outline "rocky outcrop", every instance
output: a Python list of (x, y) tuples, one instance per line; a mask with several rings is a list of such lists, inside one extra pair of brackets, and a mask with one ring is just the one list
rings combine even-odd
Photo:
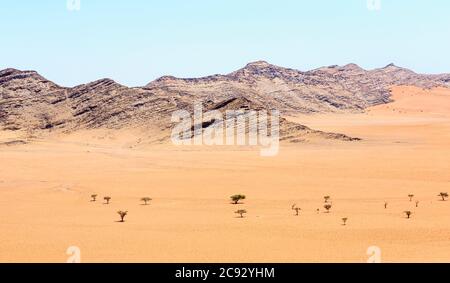
[[(119, 84), (110, 79), (104, 79), (71, 88), (62, 87), (44, 78), (34, 71), (21, 71), (13, 69), (0, 70), (0, 129), (6, 130), (47, 131), (75, 131), (81, 129), (108, 128), (112, 129), (157, 127), (162, 130), (168, 130), (172, 125), (170, 119), (171, 113), (177, 110), (185, 110), (192, 111), (194, 102), (201, 102), (206, 109), (230, 110), (243, 109), (251, 110), (276, 109), (283, 114), (304, 113), (362, 111), (369, 106), (390, 102), (390, 88), (395, 85), (410, 85), (425, 88), (450, 87), (450, 75), (424, 75), (390, 64), (383, 68), (372, 70), (365, 70), (354, 64), (325, 67), (305, 72), (276, 66), (263, 61), (250, 63), (241, 69), (226, 75), (215, 75), (201, 78), (185, 79), (168, 76), (162, 77), (141, 88), (129, 88)], [(283, 131), (286, 140), (297, 140), (298, 133), (319, 134), (303, 126), (283, 121)], [(346, 140), (353, 140), (349, 137), (324, 133), (324, 137)]]
[(0, 72), (0, 125), (5, 129), (13, 130), (24, 129), (47, 129), (51, 128), (65, 120), (73, 118), (70, 114), (66, 115), (65, 109), (56, 105), (58, 101), (65, 100), (68, 89), (59, 86), (44, 78), (34, 71), (21, 71), (13, 69), (7, 69)]
[(264, 105), (269, 108), (275, 108), (285, 113), (308, 113), (329, 112), (360, 111), (371, 106), (390, 102), (390, 88), (394, 85), (410, 85), (425, 88), (440, 86), (449, 87), (449, 75), (421, 75), (391, 64), (383, 68), (368, 71), (363, 69), (355, 64), (350, 64), (343, 66), (330, 66), (306, 72), (275, 66), (263, 61), (259, 61), (250, 64), (239, 70), (226, 75), (217, 75), (193, 79), (179, 79), (172, 77), (164, 77), (148, 84), (145, 88), (168, 96), (182, 96), (194, 99), (209, 100), (217, 102), (235, 97), (244, 97)]

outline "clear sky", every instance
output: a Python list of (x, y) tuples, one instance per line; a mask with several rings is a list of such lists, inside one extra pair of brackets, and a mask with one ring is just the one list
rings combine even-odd
[(56, 83), (66, 86), (71, 86), (107, 77), (129, 86), (141, 86), (163, 75), (172, 75), (180, 77), (194, 77), (234, 71), (251, 61), (264, 60), (277, 65), (305, 70), (327, 65), (356, 63), (365, 68), (382, 67), (392, 62), (422, 73), (450, 72), (450, 0), (381, 0), (381, 10), (368, 9), (367, 0), (140, 0), (81, 0), (80, 11), (67, 9), (67, 0), (0, 0), (0, 70), (9, 67), (35, 70)]

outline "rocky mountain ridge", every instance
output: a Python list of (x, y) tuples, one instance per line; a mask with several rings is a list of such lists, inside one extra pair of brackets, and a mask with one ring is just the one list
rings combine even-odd
[[(177, 110), (185, 110), (192, 111), (194, 102), (201, 102), (207, 107), (234, 100), (234, 108), (251, 109), (277, 109), (283, 114), (361, 111), (371, 106), (390, 102), (390, 87), (396, 85), (411, 85), (423, 88), (450, 87), (450, 75), (422, 75), (391, 64), (383, 68), (367, 71), (354, 64), (325, 67), (305, 72), (273, 65), (262, 60), (248, 64), (243, 68), (229, 74), (187, 79), (164, 76), (143, 87), (131, 88), (121, 85), (110, 79), (104, 79), (70, 88), (60, 86), (46, 79), (34, 71), (23, 71), (8, 69), (0, 71), (0, 129), (6, 130), (47, 131), (75, 131), (81, 129), (107, 128), (111, 129), (156, 127), (167, 131), (172, 125), (170, 121), (171, 113)], [(292, 128), (308, 132), (313, 130), (289, 124), (289, 137), (295, 139)]]

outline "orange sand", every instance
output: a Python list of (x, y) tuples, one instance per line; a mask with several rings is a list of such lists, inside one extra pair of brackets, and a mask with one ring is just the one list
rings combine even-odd
[[(144, 146), (133, 148), (126, 147), (126, 138), (113, 136), (109, 139), (92, 138), (92, 132), (56, 137), (25, 145), (0, 147), (0, 204), (3, 211), (0, 222), (0, 262), (63, 262), (67, 261), (66, 248), (77, 245), (81, 250), (81, 262), (367, 262), (366, 248), (374, 245), (382, 248), (382, 262), (450, 262), (450, 200), (442, 203), (437, 196), (440, 191), (450, 192), (450, 90), (440, 89), (424, 91), (408, 87), (397, 87), (393, 89), (395, 103), (374, 107), (363, 114), (299, 116), (291, 118), (315, 129), (337, 132), (363, 138), (363, 142), (333, 143), (283, 144), (278, 157), (260, 158), (258, 150), (249, 148), (207, 147)], [(236, 192), (248, 195), (244, 203), (237, 206), (229, 204), (228, 197)], [(329, 214), (323, 212), (323, 195), (332, 195), (333, 208)], [(118, 223), (117, 210), (129, 210), (125, 223)], [(239, 207), (249, 211), (244, 219), (238, 219), (233, 212)], [(149, 206), (141, 205), (140, 198), (147, 196), (154, 198)], [(418, 209), (406, 196), (411, 193), (420, 201)], [(294, 202), (303, 209), (296, 218), (291, 207)], [(0, 141), (13, 139), (11, 133), (0, 133)], [(111, 205), (102, 204), (104, 195), (112, 196)], [(97, 203), (89, 202), (91, 193), (99, 194)], [(409, 221), (403, 214), (404, 209), (414, 213)], [(347, 226), (342, 225), (342, 217), (348, 217)], [(384, 200), (390, 203), (384, 210)]]

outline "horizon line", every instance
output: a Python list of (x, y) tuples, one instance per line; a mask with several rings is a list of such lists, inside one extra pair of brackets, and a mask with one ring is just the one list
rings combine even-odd
[(130, 86), (123, 84), (112, 78), (108, 77), (104, 77), (84, 83), (78, 84), (71, 86), (64, 86), (52, 80), (47, 79), (47, 75), (43, 74), (36, 70), (30, 69), (22, 69), (10, 67), (0, 70), (1, 73), (8, 70), (12, 70), (24, 73), (25, 72), (32, 72), (57, 85), (63, 88), (74, 88), (85, 85), (104, 80), (109, 80), (115, 83), (128, 88), (145, 88), (147, 85), (165, 78), (171, 78), (177, 80), (189, 80), (202, 79), (209, 78), (217, 76), (221, 76), (225, 77), (230, 75), (238, 71), (246, 68), (252, 65), (263, 64), (284, 69), (297, 71), (302, 73), (306, 73), (316, 71), (321, 69), (330, 68), (343, 68), (354, 65), (356, 67), (366, 72), (368, 72), (385, 69), (389, 67), (395, 67), (399, 69), (407, 70), (419, 75), (432, 76), (446, 75), (450, 75), (450, 73), (418, 73), (411, 69), (399, 66), (394, 63), (389, 63), (383, 67), (373, 68), (372, 69), (368, 68), (367, 69), (356, 63), (350, 63), (343, 65), (335, 65), (337, 64), (326, 65), (303, 71), (303, 70), (272, 64), (265, 60), (256, 60), (248, 63), (244, 66), (240, 68), (225, 74), (221, 73), (216, 73), (208, 75), (195, 77), (179, 77), (172, 75), (163, 75), (149, 81), (146, 85)]

